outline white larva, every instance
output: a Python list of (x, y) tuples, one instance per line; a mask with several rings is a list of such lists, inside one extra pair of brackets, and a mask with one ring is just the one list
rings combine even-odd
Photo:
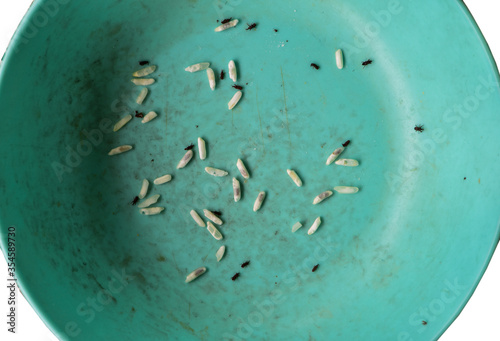
[(151, 121), (157, 117), (159, 115), (156, 112), (152, 111), (147, 114), (146, 114), (142, 120), (142, 124), (147, 123)]
[(237, 202), (241, 199), (241, 191), (240, 182), (235, 178), (233, 178), (233, 185), (234, 201)]
[(206, 225), (204, 221), (198, 214), (195, 210), (191, 210), (190, 213), (190, 214), (195, 222), (201, 227), (205, 227)]
[(344, 147), (340, 147), (336, 149), (335, 149), (333, 153), (329, 156), (326, 162), (326, 165), (329, 165), (335, 161), (338, 157), (345, 149)]
[(242, 92), (240, 91), (239, 91), (235, 93), (235, 94), (229, 102), (228, 105), (228, 109), (231, 110), (235, 107), (240, 100), (242, 96)]
[(218, 177), (223, 177), (228, 175), (228, 172), (220, 169), (218, 169), (211, 167), (206, 167), (205, 170), (207, 173), (213, 176)]
[(343, 52), (341, 49), (338, 49), (336, 52), (336, 62), (338, 69), (343, 69), (344, 65), (344, 61)]
[(294, 233), (303, 226), (300, 222), (295, 223), (292, 227), (292, 233)]
[(160, 197), (160, 195), (158, 194), (156, 194), (143, 201), (142, 203), (138, 205), (138, 208), (146, 208), (152, 205), (157, 203)]
[(200, 136), (198, 139), (198, 143), (199, 157), (201, 160), (205, 160), (206, 158), (206, 142)]
[(206, 62), (201, 62), (203, 63), (198, 63), (187, 67), (186, 69), (185, 67), (185, 71), (193, 73), (196, 72), (208, 69), (210, 65), (210, 63)]
[(108, 153), (109, 156), (116, 155), (129, 151), (132, 149), (133, 149), (133, 147), (129, 145), (122, 145), (124, 146), (120, 146), (113, 149)]
[(185, 283), (189, 283), (191, 282), (202, 275), (206, 272), (206, 268), (204, 267), (200, 267), (189, 274), (186, 278)]
[(149, 181), (146, 179), (144, 179), (142, 183), (141, 189), (138, 197), (140, 198), (138, 199), (143, 199), (147, 194), (149, 187)]
[(355, 167), (359, 165), (359, 163), (357, 160), (349, 159), (340, 159), (335, 162), (338, 165), (350, 167)]
[(134, 78), (135, 77), (144, 77), (149, 75), (155, 72), (157, 68), (157, 66), (155, 65), (151, 65), (144, 68), (138, 70), (132, 74)]
[(137, 79), (132, 79), (131, 82), (132, 82), (136, 85), (144, 86), (151, 85), (155, 83), (155, 79), (151, 78), (141, 78)]
[(148, 88), (143, 88), (138, 96), (136, 100), (136, 103), (140, 105), (143, 104), (144, 101), (148, 94)]
[(295, 171), (293, 170), (288, 169), (287, 172), (290, 177), (298, 187), (301, 187), (303, 183), (302, 182), (302, 181)]
[(232, 20), (227, 23), (221, 25), (215, 28), (215, 32), (220, 32), (236, 26), (239, 22), (239, 20), (237, 19), (233, 19), (235, 20)]
[(216, 240), (222, 240), (223, 238), (223, 237), (219, 230), (209, 221), (208, 223), (207, 221), (207, 229), (212, 235)]
[(321, 202), (331, 196), (334, 193), (331, 191), (326, 191), (320, 194), (313, 200), (313, 204), (315, 205)]
[(185, 154), (184, 156), (180, 161), (177, 166), (177, 169), (181, 169), (183, 168), (189, 163), (193, 156), (193, 152), (192, 150), (188, 150)]
[(144, 215), (157, 215), (161, 213), (161, 212), (165, 210), (165, 208), (163, 207), (151, 207), (149, 208), (144, 208), (140, 210), (140, 213)]
[(358, 187), (344, 186), (338, 186), (334, 187), (334, 190), (341, 194), (354, 194), (358, 192), (359, 190), (359, 188)]
[(245, 165), (241, 159), (238, 159), (237, 162), (237, 167), (241, 174), (245, 179), (249, 179), (250, 177), (249, 173)]
[(221, 246), (216, 253), (216, 256), (217, 262), (221, 262), (220, 261), (223, 257), (225, 253), (226, 248), (225, 246)]
[(259, 193), (257, 198), (254, 203), (253, 211), (255, 212), (259, 210), (261, 207), (266, 196), (266, 193), (262, 191), (262, 192)]
[(168, 174), (154, 180), (154, 184), (157, 185), (159, 185), (167, 183), (171, 181), (172, 180), (172, 176)]
[(232, 59), (228, 64), (229, 76), (233, 82), (236, 82), (237, 80), (237, 71), (235, 63)]
[(314, 222), (313, 224), (308, 231), (308, 235), (311, 235), (315, 233), (319, 227), (321, 223), (321, 219), (319, 216)]
[(206, 218), (210, 219), (212, 222), (218, 225), (223, 225), (223, 221), (216, 215), (212, 212), (206, 209), (203, 210), (203, 211)]
[(130, 114), (126, 116), (118, 121), (114, 126), (113, 131), (116, 132), (126, 125), (132, 118), (132, 114), (131, 116)]
[(209, 82), (210, 87), (212, 91), (215, 90), (216, 83), (215, 79), (215, 75), (213, 69), (209, 68), (207, 70), (207, 75)]

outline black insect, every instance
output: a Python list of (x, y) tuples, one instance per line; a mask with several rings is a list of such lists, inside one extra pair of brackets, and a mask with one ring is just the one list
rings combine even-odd
[(224, 70), (221, 70), (220, 77), (221, 81), (222, 80), (225, 78), (225, 74)]
[(213, 214), (220, 217), (222, 214), (222, 212), (218, 211), (212, 211)]
[(248, 261), (244, 262), (242, 265), (241, 263), (241, 268), (244, 268), (250, 264), (250, 261)]
[(315, 63), (311, 63), (311, 65), (310, 66), (317, 70), (319, 70), (320, 67), (316, 64)]
[(278, 32), (278, 29), (274, 29), (274, 32)]
[(136, 196), (131, 203), (131, 205), (136, 205), (139, 200), (139, 198), (140, 197)]
[(222, 20), (221, 24), (225, 24), (230, 22), (232, 20), (232, 16), (231, 18), (227, 18), (223, 20)]
[(344, 148), (348, 146), (349, 145), (351, 141), (349, 140), (346, 141), (346, 142), (341, 145), (344, 147)]
[(465, 180), (468, 178), (464, 177), (464, 181)]
[(362, 63), (362, 64), (365, 68), (368, 64), (369, 65), (373, 63), (373, 60), (369, 59), (363, 62)]
[(194, 148), (194, 144), (193, 144), (189, 145), (189, 146), (184, 149), (186, 150), (192, 150)]
[(149, 61), (140, 61), (139, 64), (140, 65), (142, 66), (150, 64), (149, 63)]
[(255, 23), (251, 23), (253, 24), (247, 24), (248, 28), (247, 26), (246, 30), (251, 30), (255, 28), (256, 28), (257, 24)]
[(422, 325), (427, 325), (427, 322), (426, 321), (422, 321)]
[(422, 133), (424, 130), (424, 126), (422, 125), (416, 125), (414, 128), (415, 131), (419, 133)]
[(233, 85), (232, 87), (238, 90), (243, 90), (243, 87), (238, 85)]
[(144, 116), (144, 114), (142, 113), (138, 113), (140, 112), (136, 111), (135, 117), (139, 118), (143, 118)]
[(240, 273), (237, 273), (234, 275), (233, 276), (231, 279), (234, 281), (240, 276)]
[(318, 269), (319, 265), (320, 264), (318, 264), (314, 266), (312, 270), (312, 272), (314, 272)]

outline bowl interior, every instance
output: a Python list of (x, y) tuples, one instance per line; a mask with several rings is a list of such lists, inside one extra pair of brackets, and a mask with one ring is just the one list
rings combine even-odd
[[(484, 40), (461, 1), (423, 1), (416, 3), (353, 1), (210, 2), (157, 0), (108, 2), (89, 0), (84, 4), (37, 1), (24, 20), (2, 64), (0, 88), (3, 115), (0, 174), (0, 219), (3, 233), (9, 225), (18, 227), (18, 267), (21, 289), (60, 339), (177, 339), (181, 340), (246, 339), (427, 340), (438, 337), (458, 314), (479, 281), (498, 240), (499, 181), (498, 134), (500, 96), (497, 71)], [(183, 68), (199, 62), (210, 62), (217, 76), (232, 59), (237, 63), (239, 85), (244, 86), (242, 101), (230, 112), (226, 105), (236, 91), (230, 79), (218, 80), (216, 90), (211, 92), (205, 72), (187, 73)], [(158, 205), (167, 208), (159, 216), (144, 216), (130, 203), (138, 193), (143, 179), (153, 180), (163, 174), (173, 174), (172, 183), (150, 187), (149, 193), (162, 195)], [(134, 103), (141, 88), (129, 81), (143, 59), (159, 66), (144, 105)], [(217, 241), (191, 219), (189, 210), (221, 210), (223, 241)], [(203, 162), (196, 156), (185, 169), (175, 169), (186, 148), (200, 136), (207, 140), (208, 156)], [(360, 167), (324, 166), (328, 155), (348, 139), (352, 141), (342, 156), (359, 160)], [(145, 125), (137, 117), (115, 134), (111, 126), (126, 114), (155, 110), (159, 118)], [(314, 196), (340, 185), (360, 187), (356, 195), (338, 194), (313, 207)], [(240, 19), (238, 27), (215, 34), (216, 21), (230, 17)], [(183, 282), (188, 272), (205, 265), (208, 273), (188, 285)], [(243, 190), (242, 201), (234, 204), (231, 177), (240, 178)], [(204, 172), (206, 166), (226, 169), (231, 176), (215, 179)], [(236, 167), (238, 157), (245, 161), (252, 178), (244, 181)], [(133, 151), (109, 158), (109, 149), (131, 143)], [(259, 190), (268, 193), (261, 211), (251, 211)], [(345, 53), (345, 69), (337, 70), (334, 53), (340, 47)], [(296, 188), (285, 171), (293, 167), (305, 184)], [(316, 234), (308, 236), (306, 232), (317, 216), (324, 221)], [(225, 258), (218, 264), (214, 254), (221, 245), (228, 247)], [(292, 235), (291, 226), (299, 220), (305, 227)], [(415, 132), (414, 125), (424, 125), (424, 133)], [(239, 265), (248, 259), (252, 263), (244, 270)], [(242, 274), (235, 282), (230, 279), (237, 271)], [(255, 21), (256, 30), (244, 29)]]

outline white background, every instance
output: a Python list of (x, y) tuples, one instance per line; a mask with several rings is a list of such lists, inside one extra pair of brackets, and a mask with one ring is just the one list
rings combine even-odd
[[(472, 298), (460, 316), (439, 341), (468, 341), (472, 340), (485, 341), (500, 341), (500, 250), (495, 255), (486, 273)], [(7, 295), (6, 285), (7, 269), (5, 261), (0, 260), (0, 314), (0, 340), (34, 340), (53, 341), (57, 340), (45, 326), (22, 296), (18, 295), (18, 332), (15, 336), (6, 331), (5, 317), (7, 309), (6, 299)], [(465, 2), (473, 14), (488, 42), (498, 63), (500, 63), (500, 21), (498, 17), (500, 10), (500, 3), (490, 0), (467, 0)], [(4, 52), (18, 24), (24, 15), (32, 0), (0, 0), (0, 56)]]

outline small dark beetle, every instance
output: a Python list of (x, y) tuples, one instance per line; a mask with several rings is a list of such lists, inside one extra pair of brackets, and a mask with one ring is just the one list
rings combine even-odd
[(243, 90), (243, 87), (238, 85), (233, 85), (232, 87), (238, 90)]
[(414, 128), (415, 131), (421, 133), (424, 131), (424, 126), (422, 125), (416, 125)]
[(250, 261), (247, 261), (242, 264), (241, 265), (242, 268), (244, 268), (250, 264)]
[(256, 28), (257, 24), (255, 23), (251, 23), (253, 24), (247, 24), (248, 28), (247, 26), (246, 30), (251, 30), (255, 28)]
[(234, 275), (233, 276), (231, 279), (234, 281), (240, 276), (240, 273), (237, 273)]
[(341, 145), (344, 147), (344, 148), (348, 146), (349, 145), (351, 141), (349, 140), (346, 141), (346, 142)]
[(132, 205), (136, 205), (139, 200), (139, 198), (140, 197), (136, 196), (131, 203)]
[(318, 269), (319, 265), (320, 264), (318, 264), (314, 266), (312, 270), (312, 272), (314, 272)]
[(189, 146), (184, 149), (186, 150), (192, 150), (194, 148), (194, 144), (193, 144), (189, 145)]
[(231, 18), (227, 18), (223, 20), (222, 20), (221, 24), (225, 24), (230, 22), (232, 20), (232, 16)]
[(320, 68), (317, 64), (313, 63), (312, 62), (310, 66), (317, 70)]
[(140, 65), (142, 66), (150, 64), (149, 63), (149, 61), (140, 61), (139, 64)]
[(224, 70), (221, 70), (220, 77), (221, 81), (222, 80), (225, 78), (225, 74)]
[(362, 63), (362, 64), (365, 68), (366, 66), (371, 64), (374, 62), (370, 59), (367, 60), (363, 62)]

